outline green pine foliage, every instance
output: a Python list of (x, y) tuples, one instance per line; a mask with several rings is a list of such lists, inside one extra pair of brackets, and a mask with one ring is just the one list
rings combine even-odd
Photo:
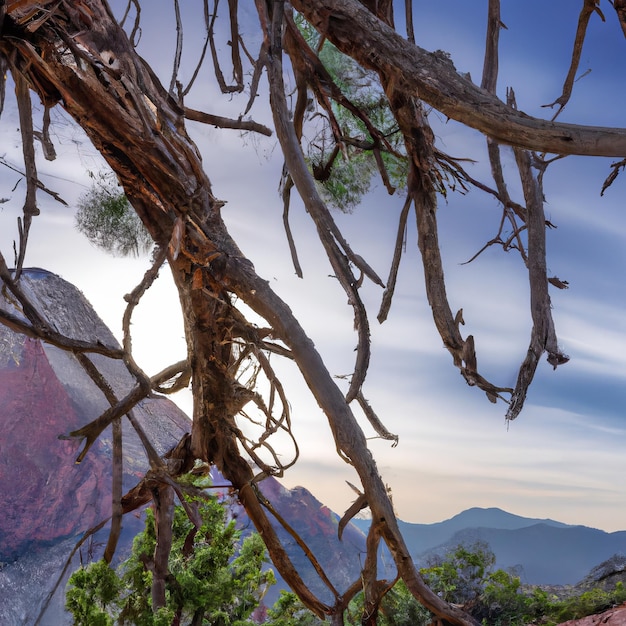
[(111, 173), (101, 173), (96, 175), (89, 173), (94, 181), (90, 190), (79, 199), (75, 222), (76, 227), (95, 246), (115, 256), (137, 256), (149, 252), (153, 246), (153, 241), (130, 204), (122, 189)]
[(113, 624), (113, 620), (107, 612), (107, 607), (111, 606), (117, 599), (121, 592), (121, 582), (116, 574), (104, 561), (100, 560), (91, 564), (88, 568), (80, 568), (71, 576), (66, 594), (66, 609), (73, 614), (75, 626), (109, 626)]
[(280, 596), (272, 608), (268, 610), (266, 624), (271, 624), (271, 626), (319, 626), (325, 623), (318, 618), (302, 604), (297, 595), (291, 592), (281, 591)]
[[(75, 626), (110, 626), (114, 624), (140, 626), (169, 626), (175, 623), (185, 625), (240, 626), (251, 623), (250, 616), (259, 604), (268, 587), (276, 581), (272, 570), (262, 570), (266, 560), (265, 546), (257, 533), (248, 536), (242, 541), (233, 521), (227, 521), (224, 507), (213, 497), (198, 503), (203, 526), (193, 535), (192, 531), (193, 527), (182, 506), (176, 507), (174, 519), (173, 542), (169, 563), (169, 575), (167, 579), (167, 605), (155, 613), (152, 609), (151, 592), (152, 576), (150, 565), (156, 542), (154, 515), (149, 508), (146, 512), (146, 529), (135, 538), (131, 556), (115, 570), (102, 561), (95, 562), (74, 572), (70, 578), (66, 594), (66, 609), (73, 614)], [(189, 538), (193, 536), (193, 549), (190, 549)]]
[[(375, 142), (364, 122), (343, 106), (333, 101), (331, 107), (345, 141), (335, 155), (337, 144), (326, 115), (309, 115), (309, 127), (307, 131), (306, 158), (317, 182), (320, 194), (327, 203), (345, 212), (351, 212), (370, 189), (373, 180), (382, 178), (372, 147)], [(318, 56), (335, 83), (341, 90), (348, 100), (364, 113), (389, 143), (393, 152), (379, 144), (380, 156), (391, 185), (398, 190), (405, 190), (408, 168), (402, 137), (389, 107), (387, 99), (373, 73), (362, 68), (351, 58), (340, 52), (334, 45), (325, 40), (319, 50), (319, 33), (303, 19), (296, 17), (296, 23), (311, 49), (318, 49)]]

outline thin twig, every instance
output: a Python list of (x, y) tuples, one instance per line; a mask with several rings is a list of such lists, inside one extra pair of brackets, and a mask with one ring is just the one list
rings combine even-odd
[(183, 88), (181, 94), (184, 97), (189, 93), (198, 76), (206, 55), (209, 41), (209, 36), (208, 32), (209, 26), (209, 15), (208, 0), (203, 0), (204, 13), (206, 29), (207, 30), (199, 58), (191, 77), (186, 87)]
[[(37, 178), (36, 184), (39, 189), (44, 192), (48, 194), (52, 197), (58, 202), (65, 206), (69, 206), (67, 202), (56, 192), (49, 189)], [(7, 162), (3, 157), (0, 157), (0, 164), (17, 173), (25, 177), (27, 176), (25, 172)]]
[(552, 118), (553, 121), (557, 118), (570, 99), (579, 65), (585, 38), (590, 18), (593, 13), (598, 13), (602, 21), (606, 21), (598, 5), (598, 0), (584, 0), (584, 4), (580, 12), (570, 64), (569, 70), (564, 82), (562, 93), (553, 103), (542, 106), (552, 108), (558, 104), (558, 108)]
[(167, 256), (167, 247), (163, 246), (156, 249), (153, 262), (150, 268), (146, 271), (142, 280), (131, 292), (124, 297), (127, 303), (122, 320), (124, 359), (126, 365), (133, 376), (138, 380), (145, 382), (148, 378), (135, 361), (132, 354), (132, 338), (130, 330), (131, 320), (134, 309), (139, 303), (141, 298), (158, 277), (159, 270), (165, 261)]
[(179, 0), (174, 0), (174, 7), (176, 23), (176, 46), (173, 64), (172, 74), (169, 89), (169, 94), (174, 96), (177, 79), (181, 60), (183, 44), (183, 26), (181, 17)]
[(396, 284), (400, 262), (406, 239), (406, 231), (409, 212), (412, 202), (412, 196), (408, 194), (399, 217), (397, 233), (393, 256), (386, 288), (385, 288), (377, 318), (379, 323), (383, 323), (387, 318), (392, 302)]

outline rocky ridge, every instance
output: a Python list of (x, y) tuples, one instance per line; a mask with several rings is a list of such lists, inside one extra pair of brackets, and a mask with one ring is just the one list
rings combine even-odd
[[(0, 623), (32, 625), (56, 582), (70, 553), (83, 533), (111, 515), (111, 428), (107, 429), (79, 465), (75, 461), (82, 443), (61, 438), (100, 415), (109, 405), (102, 393), (86, 373), (72, 353), (24, 336), (0, 325), (0, 426), (4, 435), (0, 441), (0, 489), (4, 504), (0, 527)], [(39, 269), (28, 269), (21, 276), (20, 286), (53, 329), (71, 338), (116, 347), (117, 342), (80, 292), (58, 276)], [(190, 428), (189, 418), (166, 398), (156, 396), (142, 401), (135, 410), (136, 418), (151, 438), (160, 454), (173, 447)], [(123, 420), (124, 462), (124, 489), (131, 488), (149, 467), (139, 438), (127, 420)], [(133, 379), (122, 362), (96, 354), (89, 357), (119, 398), (125, 395), (133, 386)], [(56, 594), (41, 623), (57, 626), (69, 621), (63, 614), (63, 594)], [(105, 529), (87, 543), (75, 557), (73, 568), (83, 559), (100, 555), (107, 534)], [(132, 515), (125, 518), (121, 549), (127, 547), (142, 523)], [(22, 315), (14, 300), (3, 290), (0, 296), (0, 307), (18, 317)]]
[[(5, 506), (0, 521), (0, 624), (58, 626), (71, 623), (70, 616), (63, 611), (65, 578), (59, 578), (65, 563), (81, 535), (111, 514), (110, 470), (112, 446), (111, 428), (106, 430), (79, 465), (74, 462), (80, 450), (80, 442), (59, 438), (93, 420), (109, 406), (105, 398), (71, 353), (16, 333), (0, 324), (0, 427), (5, 436), (0, 439), (0, 488)], [(303, 536), (339, 591), (359, 578), (357, 553), (364, 551), (364, 533), (352, 526), (345, 529), (342, 543), (337, 540), (338, 517), (303, 488), (288, 490), (271, 478), (261, 482), (261, 490), (282, 517)], [(55, 330), (75, 339), (117, 346), (116, 340), (79, 291), (61, 278), (38, 268), (24, 271), (19, 285)], [(167, 398), (156, 396), (142, 401), (133, 412), (161, 455), (174, 446), (190, 428), (190, 419)], [(123, 420), (124, 463), (124, 489), (132, 488), (149, 467), (140, 441), (127, 420)], [(119, 398), (128, 393), (134, 381), (122, 362), (99, 355), (89, 356)], [(324, 594), (326, 589), (294, 539), (276, 523), (278, 531), (304, 578), (316, 592)], [(77, 552), (68, 571), (91, 559), (100, 557), (107, 535), (106, 527)], [(124, 517), (124, 528), (117, 555), (120, 560), (127, 554), (134, 535), (144, 527), (140, 514), (130, 514)], [(20, 312), (11, 299), (0, 294), (0, 308), (19, 316)], [(235, 504), (234, 511), (243, 530), (253, 530), (243, 510)], [(225, 480), (216, 474), (214, 484), (222, 484)]]

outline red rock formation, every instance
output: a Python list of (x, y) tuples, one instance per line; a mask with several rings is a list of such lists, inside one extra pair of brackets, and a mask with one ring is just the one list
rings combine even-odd
[[(92, 447), (80, 466), (75, 463), (82, 442), (58, 439), (100, 415), (109, 405), (104, 396), (71, 353), (15, 333), (0, 324), (0, 496), (3, 506), (0, 528), (0, 562), (11, 562), (25, 552), (84, 532), (108, 517), (111, 509), (111, 436), (109, 427)], [(40, 270), (25, 270), (19, 285), (52, 327), (72, 338), (115, 346), (116, 342), (111, 333), (77, 289), (56, 275)], [(143, 401), (136, 409), (136, 418), (144, 427), (159, 452), (163, 453), (177, 443), (190, 426), (188, 418), (168, 399), (155, 397)], [(142, 446), (127, 420), (123, 420), (124, 458), (124, 487), (129, 490), (149, 467)], [(91, 359), (120, 398), (135, 384), (123, 362), (92, 354)], [(21, 313), (14, 300), (0, 295), (0, 306), (16, 315)]]
[(560, 626), (616, 626), (626, 626), (626, 602), (618, 607), (610, 609), (600, 614), (590, 616), (576, 620), (570, 620), (559, 625)]
[(4, 513), (0, 530), (0, 560), (10, 560), (34, 542), (49, 542), (84, 531), (110, 515), (110, 495), (107, 499), (107, 478), (110, 474), (110, 460), (97, 449), (80, 465), (74, 464), (79, 443), (59, 439), (59, 436), (79, 427), (83, 423), (50, 365), (42, 346), (38, 341), (26, 339), (18, 354), (19, 364), (0, 370), (0, 420), (3, 436), (0, 442), (0, 492), (2, 496)]
[[(74, 464), (82, 442), (58, 439), (100, 415), (110, 405), (72, 354), (15, 333), (0, 324), (0, 496), (3, 506), (0, 530), (0, 624), (33, 624), (75, 541), (69, 537), (78, 536), (110, 515), (111, 439), (109, 427), (94, 445), (80, 465)], [(364, 552), (364, 534), (353, 526), (347, 526), (340, 543), (337, 537), (338, 517), (303, 488), (285, 489), (272, 477), (259, 484), (279, 515), (304, 537), (339, 592), (359, 577), (358, 563), (353, 554)], [(40, 311), (58, 331), (75, 338), (115, 346), (115, 340), (80, 292), (57, 276), (40, 270), (26, 270), (19, 283)], [(161, 455), (173, 446), (189, 428), (189, 420), (172, 402), (160, 396), (141, 401), (133, 413)], [(141, 444), (126, 419), (122, 419), (123, 437), (124, 488), (130, 490), (149, 468)], [(119, 398), (126, 394), (134, 382), (123, 363), (96, 354), (90, 357)], [(300, 572), (319, 593), (330, 594), (291, 535), (276, 522), (277, 529)], [(71, 622), (63, 612), (63, 594), (57, 594), (41, 626), (57, 626)], [(244, 531), (251, 525), (244, 512), (235, 504), (231, 505)], [(126, 516), (123, 526), (137, 532), (142, 524), (139, 518)], [(0, 307), (19, 315), (12, 302), (4, 300), (0, 292)], [(87, 548), (85, 557), (99, 554), (97, 549)], [(107, 541), (105, 532), (96, 542)], [(219, 476), (216, 485), (226, 482)]]

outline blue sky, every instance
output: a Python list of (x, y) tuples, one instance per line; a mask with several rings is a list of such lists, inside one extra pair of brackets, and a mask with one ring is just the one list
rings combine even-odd
[[(380, 288), (366, 284), (362, 291), (372, 319), (372, 364), (364, 392), (388, 428), (401, 437), (397, 448), (374, 438), (370, 443), (401, 519), (416, 522), (437, 522), (472, 506), (496, 506), (521, 515), (543, 517), (610, 530), (626, 529), (626, 420), (626, 337), (624, 268), (626, 264), (626, 218), (623, 212), (626, 182), (620, 177), (601, 199), (599, 192), (612, 160), (571, 157), (550, 166), (545, 181), (546, 215), (558, 228), (548, 232), (548, 270), (571, 284), (567, 291), (551, 291), (557, 335), (571, 361), (555, 371), (545, 362), (540, 365), (523, 414), (507, 427), (503, 402), (494, 406), (460, 377), (434, 328), (425, 297), (414, 223), (410, 223), (395, 301), (387, 321), (381, 327), (375, 319), (381, 296)], [(217, 196), (227, 201), (223, 215), (243, 251), (300, 318), (335, 375), (351, 373), (356, 342), (346, 298), (334, 279), (309, 219), (298, 201), (292, 208), (293, 228), (305, 275), (303, 281), (294, 276), (282, 225), (282, 207), (277, 191), (282, 162), (275, 138), (244, 137), (191, 123), (188, 128), (200, 148)], [(463, 306), (466, 324), (462, 333), (475, 335), (480, 371), (495, 383), (511, 387), (527, 348), (531, 326), (525, 268), (518, 257), (492, 248), (470, 265), (462, 265), (497, 232), (500, 211), (495, 200), (474, 190), (465, 196), (452, 195), (440, 203), (439, 216), (448, 292), (453, 310)], [(504, 4), (499, 95), (510, 85), (515, 89), (519, 108), (532, 115), (548, 117), (551, 111), (540, 106), (558, 98), (568, 65), (580, 4), (567, 0), (537, 1)], [(118, 337), (125, 294), (139, 281), (149, 261), (107, 258), (73, 230), (73, 212), (41, 195), (42, 214), (33, 225), (27, 265), (46, 267), (79, 286)], [(593, 16), (579, 72), (592, 71), (577, 82), (573, 97), (560, 118), (564, 122), (625, 126), (626, 70), (621, 60), (626, 43), (609, 2), (600, 2), (608, 22)], [(343, 480), (358, 481), (347, 465), (336, 457), (326, 422), (294, 370), (285, 366), (295, 432), (301, 444), (301, 460), (284, 478), (287, 486), (302, 484), (333, 509), (342, 513), (354, 497)], [(449, 50), (457, 68), (480, 83), (486, 2), (448, 1), (415, 3), (416, 38), (423, 48)], [(134, 344), (137, 358), (150, 374), (183, 356), (184, 345), (176, 295), (165, 271), (159, 283), (136, 314)], [(352, 215), (334, 214), (354, 249), (386, 279), (402, 199), (388, 196), (380, 183)], [(61, 112), (53, 113), (58, 161), (38, 163), (42, 180), (74, 205), (88, 183), (85, 171), (100, 169), (100, 160), (81, 133)], [(474, 177), (490, 181), (483, 137), (433, 112), (430, 117), (442, 151), (478, 160), (467, 168)], [(163, 34), (172, 23), (170, 2), (163, 0), (145, 18), (142, 52), (168, 84), (171, 64)], [(18, 177), (0, 168), (0, 197), (11, 197), (0, 209), (0, 247), (9, 261), (16, 217), (21, 208), (23, 185), (12, 191)], [(245, 108), (246, 98), (222, 98), (210, 83), (188, 99), (189, 106), (235, 116)], [(20, 164), (17, 116), (10, 103), (0, 122), (0, 153), (12, 164)], [(503, 156), (511, 193), (520, 198), (512, 154), (506, 149)], [(252, 115), (260, 122), (272, 119), (262, 97)], [(198, 22), (188, 22), (189, 42)], [(178, 401), (188, 409), (188, 395)]]

